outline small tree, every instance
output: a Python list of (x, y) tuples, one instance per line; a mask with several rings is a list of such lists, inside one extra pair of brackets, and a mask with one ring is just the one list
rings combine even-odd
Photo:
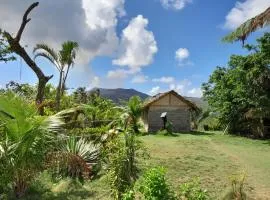
[(56, 67), (59, 72), (59, 81), (57, 89), (56, 98), (56, 109), (59, 110), (60, 108), (60, 101), (63, 94), (66, 88), (66, 82), (69, 72), (70, 68), (74, 65), (74, 62), (76, 57), (76, 53), (78, 49), (78, 45), (76, 42), (72, 41), (67, 41), (62, 44), (62, 49), (57, 52), (52, 48), (45, 44), (37, 44), (33, 51), (35, 55), (35, 58), (39, 57), (43, 57), (47, 59)]
[(141, 117), (143, 109), (142, 104), (142, 102), (139, 96), (134, 96), (130, 98), (128, 102), (124, 112), (128, 115), (128, 121), (127, 121), (130, 126), (131, 126), (133, 130), (136, 134), (139, 133), (139, 121)]

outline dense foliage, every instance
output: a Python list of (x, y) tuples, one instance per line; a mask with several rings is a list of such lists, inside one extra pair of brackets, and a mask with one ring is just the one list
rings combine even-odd
[(140, 186), (140, 191), (143, 195), (145, 200), (154, 200), (152, 199), (161, 200), (166, 200), (175, 199), (174, 196), (173, 192), (171, 191), (170, 187), (167, 182), (165, 175), (166, 173), (165, 169), (161, 167), (156, 167), (158, 168), (153, 168), (148, 171), (144, 174), (142, 182)]
[(5, 36), (4, 38), (1, 30), (0, 28), (0, 62), (6, 62), (10, 61), (15, 60), (15, 58), (12, 54), (12, 52), (9, 47), (9, 44), (8, 46)]
[(26, 99), (20, 98), (10, 93), (0, 95), (0, 141), (0, 180), (1, 178), (0, 186), (4, 188), (12, 187), (17, 198), (23, 196), (28, 187), (31, 180), (35, 177), (37, 173), (43, 170), (45, 157), (50, 148), (55, 144), (54, 138), (54, 134), (60, 131), (60, 126), (63, 124), (58, 116), (43, 117), (37, 116), (37, 111), (34, 106), (28, 103)]
[(258, 44), (256, 45), (247, 45), (244, 47), (250, 51), (248, 55), (232, 55), (227, 67), (217, 67), (217, 68), (210, 77), (209, 81), (203, 84), (204, 97), (206, 98), (209, 104), (214, 110), (215, 113), (219, 115), (220, 122), (229, 133), (240, 133), (246, 135), (254, 135), (260, 137), (264, 137), (265, 130), (264, 129), (264, 125), (265, 119), (269, 118), (270, 98), (270, 71), (269, 67), (270, 63), (270, 33), (266, 33), (263, 37), (257, 40)]

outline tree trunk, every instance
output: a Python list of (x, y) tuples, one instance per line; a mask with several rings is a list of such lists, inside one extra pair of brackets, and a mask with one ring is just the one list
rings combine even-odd
[(38, 108), (40, 115), (44, 115), (44, 106), (42, 105), (43, 99), (44, 101), (45, 88), (48, 81), (48, 79), (44, 78), (46, 79), (42, 78), (39, 78), (38, 85), (38, 89), (36, 99), (36, 104)]
[(53, 76), (53, 75), (49, 76), (45, 76), (43, 72), (31, 58), (25, 50), (20, 44), (20, 40), (26, 24), (32, 19), (28, 18), (28, 14), (36, 7), (37, 7), (39, 3), (37, 2), (32, 4), (31, 4), (24, 14), (22, 22), (20, 27), (17, 33), (16, 37), (12, 37), (10, 33), (5, 31), (3, 34), (6, 38), (10, 46), (11, 51), (15, 53), (21, 57), (27, 64), (32, 70), (36, 75), (38, 79), (38, 90), (36, 98), (36, 104), (39, 110), (40, 114), (43, 114), (43, 107), (42, 103), (44, 99), (43, 100), (44, 97), (45, 87), (47, 83)]
[(56, 110), (59, 111), (60, 109), (60, 105), (62, 90), (62, 82), (63, 74), (63, 70), (60, 71), (59, 83), (57, 88), (56, 97)]

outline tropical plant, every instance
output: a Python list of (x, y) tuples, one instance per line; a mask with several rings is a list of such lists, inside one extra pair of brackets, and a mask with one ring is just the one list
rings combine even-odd
[(247, 196), (244, 190), (245, 190), (244, 187), (245, 186), (246, 174), (244, 173), (240, 173), (242, 174), (237, 174), (233, 175), (230, 177), (231, 181), (231, 187), (229, 191), (226, 194), (223, 199), (224, 200), (246, 200), (247, 198)]
[(74, 99), (76, 103), (81, 104), (86, 104), (88, 100), (88, 95), (86, 91), (86, 88), (84, 87), (80, 87), (76, 89), (74, 93)]
[(209, 194), (208, 196), (207, 190), (203, 190), (201, 187), (201, 186), (200, 182), (198, 178), (197, 178), (190, 181), (184, 183), (180, 185), (179, 190), (179, 195), (178, 193), (179, 199), (186, 200), (205, 200), (209, 199)]
[(240, 40), (244, 43), (244, 42), (249, 35), (253, 32), (260, 28), (262, 28), (269, 25), (270, 23), (270, 7), (268, 7), (265, 11), (254, 17), (248, 20), (241, 25), (233, 32), (223, 38), (223, 41), (228, 42), (232, 42)]
[(126, 118), (127, 119), (122, 121), (126, 122), (126, 125), (130, 125), (132, 128), (134, 133), (139, 133), (140, 124), (140, 120), (143, 110), (143, 105), (141, 100), (139, 96), (134, 96), (130, 98), (125, 107), (123, 107), (123, 111), (122, 118)]
[(154, 200), (152, 199), (159, 200), (166, 200), (175, 199), (174, 195), (169, 186), (165, 177), (166, 173), (165, 169), (162, 167), (157, 167), (150, 169), (144, 174), (139, 187), (139, 191), (143, 194), (145, 200)]
[(57, 150), (50, 153), (48, 158), (48, 162), (51, 167), (55, 170), (56, 175), (68, 176), (72, 178), (78, 178), (81, 180), (85, 179), (89, 179), (93, 174), (93, 170), (94, 166), (98, 164), (100, 159), (100, 146), (92, 143), (83, 138), (78, 138), (75, 136), (70, 136), (63, 142)]
[(118, 120), (115, 120), (114, 129), (110, 132), (109, 136), (112, 140), (107, 141), (106, 146), (105, 154), (108, 161), (108, 176), (111, 183), (111, 190), (113, 195), (115, 199), (122, 199), (124, 194), (132, 189), (136, 180), (137, 180), (139, 171), (138, 162), (139, 157), (143, 158), (147, 155), (145, 150), (141, 143), (134, 132), (133, 127), (129, 123), (129, 116), (126, 112), (120, 116)]
[(5, 187), (12, 186), (15, 194), (18, 198), (24, 195), (30, 183), (37, 173), (43, 169), (45, 157), (48, 152), (55, 142), (54, 138), (54, 134), (59, 131), (63, 123), (62, 122), (60, 117), (56, 115), (48, 117), (37, 116), (37, 109), (26, 102), (28, 101), (11, 93), (7, 93), (0, 96), (0, 172), (1, 186)]
[(66, 82), (70, 69), (74, 64), (75, 59), (76, 57), (76, 53), (78, 49), (78, 45), (77, 42), (71, 41), (67, 41), (62, 44), (61, 50), (57, 51), (45, 44), (37, 44), (33, 51), (34, 55), (35, 54), (34, 58), (36, 59), (38, 57), (43, 57), (49, 60), (56, 68), (59, 72), (59, 81), (56, 96), (56, 109), (59, 110), (60, 108), (60, 101), (65, 89), (66, 89)]
[(11, 81), (6, 84), (6, 89), (7, 91), (11, 91), (18, 95), (22, 96), (29, 100), (34, 100), (35, 98), (34, 94), (36, 93), (36, 88), (27, 83), (21, 84), (14, 81)]

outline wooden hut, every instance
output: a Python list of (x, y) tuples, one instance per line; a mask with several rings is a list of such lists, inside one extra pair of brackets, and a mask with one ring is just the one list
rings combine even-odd
[(186, 132), (191, 131), (191, 112), (197, 110), (197, 106), (188, 100), (183, 97), (173, 90), (167, 92), (158, 94), (149, 99), (144, 105), (143, 120), (145, 126), (146, 132), (155, 132), (160, 130), (164, 128), (164, 117), (166, 114), (167, 121), (172, 123), (174, 132)]

